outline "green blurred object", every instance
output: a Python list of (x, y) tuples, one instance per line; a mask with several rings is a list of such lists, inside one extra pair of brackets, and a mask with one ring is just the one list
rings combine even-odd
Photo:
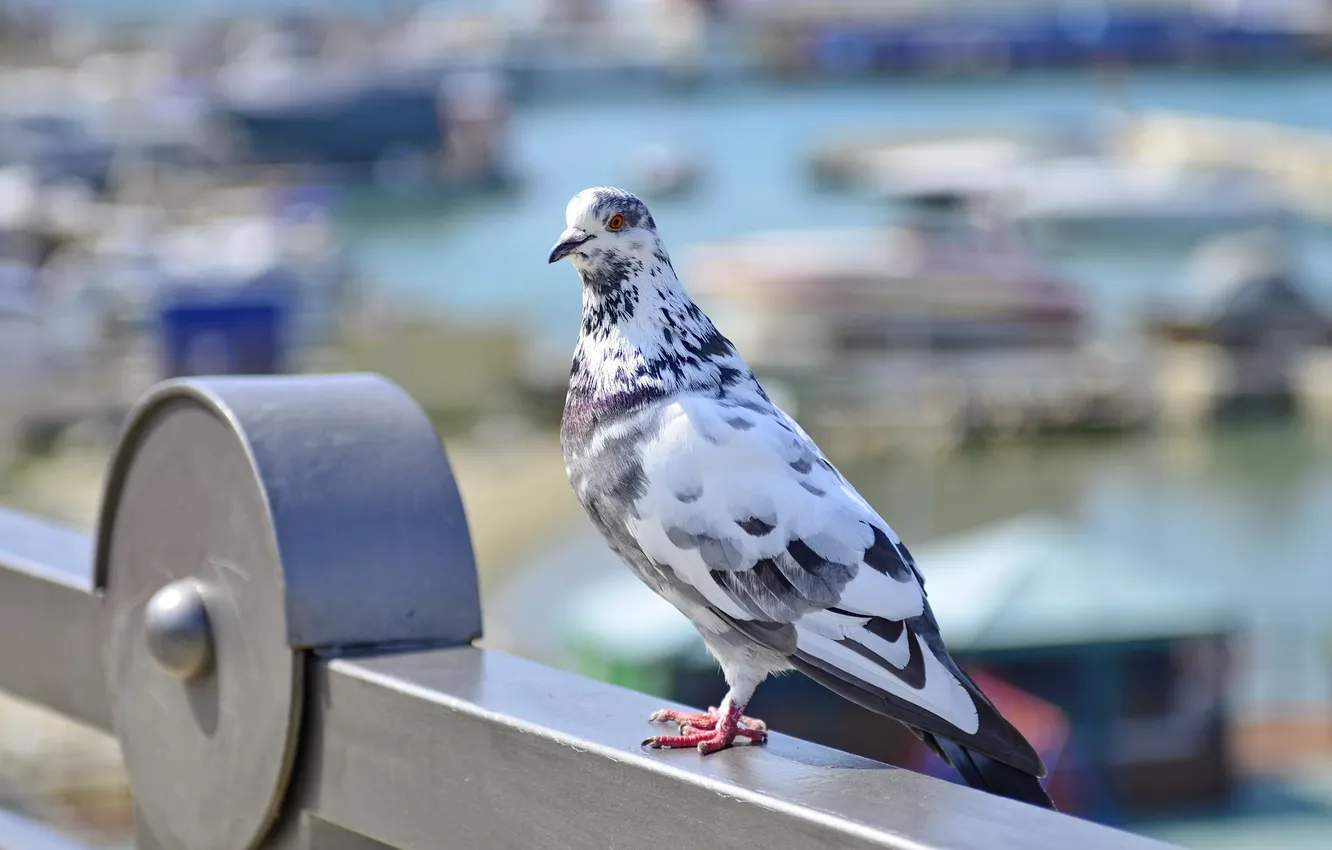
[(671, 605), (653, 594), (626, 570), (608, 575), (564, 606), (558, 627), (559, 663), (585, 675), (635, 690), (667, 698), (674, 694), (678, 674), (685, 670), (709, 669), (715, 667), (693, 628)]

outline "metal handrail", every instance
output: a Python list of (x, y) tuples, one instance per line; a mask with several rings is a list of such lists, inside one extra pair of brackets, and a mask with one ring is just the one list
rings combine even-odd
[(91, 538), (42, 520), (0, 509), (0, 688), (117, 735), (134, 791), (139, 848), (235, 850), (239, 848), (715, 848), (985, 848), (1147, 850), (1164, 844), (776, 734), (762, 747), (742, 747), (712, 756), (640, 749), (655, 699), (472, 645), (480, 633), (480, 606), (466, 521), (446, 457), (425, 415), (399, 388), (380, 378), (361, 375), (175, 381), (155, 387), (131, 414), (110, 467), (97, 533)]

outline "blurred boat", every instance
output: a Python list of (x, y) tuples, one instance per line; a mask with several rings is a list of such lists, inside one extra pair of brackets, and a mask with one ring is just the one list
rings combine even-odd
[(341, 62), (336, 56), (310, 57), (274, 48), (272, 54), (235, 58), (219, 69), (207, 120), (215, 133), (226, 139), (230, 160), (242, 164), (276, 163), (305, 166), (307, 172), (330, 175), (354, 188), (372, 188), (392, 192), (427, 190), (452, 194), (497, 188), (508, 179), (503, 157), (508, 115), (507, 95), (499, 76), (485, 71), (451, 69), (432, 63)]
[(1093, 339), (1091, 317), (1081, 289), (1043, 265), (1014, 230), (946, 217), (894, 227), (766, 233), (726, 243), (695, 247), (686, 260), (693, 289), (758, 372), (789, 384), (802, 409), (807, 404), (817, 411), (812, 420), (872, 452), (903, 439), (952, 440), (978, 433), (1066, 427), (1133, 427), (1145, 421), (1147, 399), (1134, 387), (1132, 346), (1108, 350)]
[(630, 162), (631, 183), (644, 197), (655, 198), (674, 197), (690, 193), (698, 187), (703, 175), (703, 170), (696, 158), (691, 156), (682, 149), (663, 143), (658, 143), (645, 146), (635, 152)]
[(1224, 230), (1264, 226), (1282, 227), (1294, 221), (1296, 213), (1267, 181), (1254, 174), (1230, 171), (1171, 168), (1097, 158), (1068, 158), (1043, 162), (1011, 173), (1012, 181), (1005, 195), (1011, 201), (1010, 214), (1018, 222), (1055, 239), (1101, 237), (1138, 240), (1168, 238), (1190, 239)]
[(91, 122), (67, 106), (50, 106), (40, 110), (7, 110), (0, 113), (0, 166), (23, 166), (30, 169), (39, 182), (80, 181), (98, 193), (107, 186), (114, 146), (110, 139), (96, 131)]
[(1088, 315), (1079, 290), (1043, 266), (1016, 234), (1008, 230), (919, 223), (893, 227), (765, 233), (726, 243), (695, 247), (688, 259), (692, 287), (725, 320), (730, 334), (753, 362), (814, 369), (850, 355), (916, 348), (959, 350), (1001, 347), (1060, 347), (1078, 344), (1086, 332)]
[(1314, 298), (1305, 276), (1294, 259), (1294, 249), (1279, 233), (1259, 229), (1226, 234), (1204, 242), (1190, 255), (1184, 281), (1173, 297), (1162, 299), (1146, 311), (1142, 319), (1145, 330), (1160, 349), (1163, 363), (1159, 379), (1164, 405), (1176, 423), (1203, 421), (1215, 415), (1262, 412), (1288, 413), (1310, 390), (1326, 393), (1326, 389), (1302, 387), (1300, 375), (1311, 360), (1324, 359), (1332, 349), (1332, 315)]
[(1122, 123), (1115, 145), (1125, 159), (1154, 166), (1190, 169), (1221, 169), (1254, 173), (1266, 179), (1303, 215), (1332, 222), (1332, 133), (1270, 122), (1229, 119), (1217, 116), (1170, 112), (1148, 112)]
[[(1170, 155), (1185, 144), (1181, 139), (1171, 149), (1156, 116), (1126, 116), (1074, 126), (1061, 122), (918, 137), (845, 140), (818, 147), (810, 164), (825, 182), (868, 186), (869, 193), (896, 203), (918, 207), (943, 204), (981, 206), (1024, 227), (1029, 234), (1058, 241), (1086, 237), (1124, 239), (1190, 239), (1240, 228), (1288, 226), (1314, 210), (1307, 189), (1297, 192), (1278, 164), (1287, 151), (1277, 143), (1260, 149), (1272, 151), (1269, 157), (1242, 156), (1235, 147), (1230, 157)], [(1215, 152), (1219, 145), (1200, 140), (1199, 148)], [(1332, 145), (1321, 163), (1332, 169)], [(1202, 125), (1184, 133), (1202, 135)]]
[(831, 138), (812, 147), (807, 166), (815, 180), (835, 188), (870, 182), (878, 190), (886, 189), (894, 180), (906, 180), (919, 171), (922, 179), (942, 179), (950, 173), (958, 180), (998, 179), (1001, 169), (1023, 166), (1054, 157), (1107, 154), (1108, 142), (1122, 118), (1092, 113), (937, 132), (882, 132)]

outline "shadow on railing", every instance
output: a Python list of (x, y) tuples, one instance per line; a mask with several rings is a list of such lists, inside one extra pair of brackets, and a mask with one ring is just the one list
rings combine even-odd
[[(350, 376), (185, 380), (157, 386), (132, 412), (109, 470), (96, 540), (28, 516), (0, 510), (0, 688), (117, 735), (133, 787), (140, 849), (229, 850), (258, 847), (361, 848), (816, 848), (1055, 848), (1147, 850), (1158, 843), (778, 735), (767, 746), (739, 748), (703, 759), (695, 753), (639, 750), (657, 700), (470, 645), (482, 632), (477, 584), (466, 520), (445, 454), (425, 415), (398, 387), (376, 376)], [(0, 846), (9, 845), (18, 822), (1, 819)]]

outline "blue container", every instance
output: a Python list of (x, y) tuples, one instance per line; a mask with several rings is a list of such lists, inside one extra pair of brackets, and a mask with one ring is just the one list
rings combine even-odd
[(229, 374), (278, 374), (285, 371), (288, 357), (288, 340), (293, 298), (291, 281), (275, 274), (242, 286), (169, 288), (159, 301), (158, 316), (162, 344), (164, 373), (169, 377)]

